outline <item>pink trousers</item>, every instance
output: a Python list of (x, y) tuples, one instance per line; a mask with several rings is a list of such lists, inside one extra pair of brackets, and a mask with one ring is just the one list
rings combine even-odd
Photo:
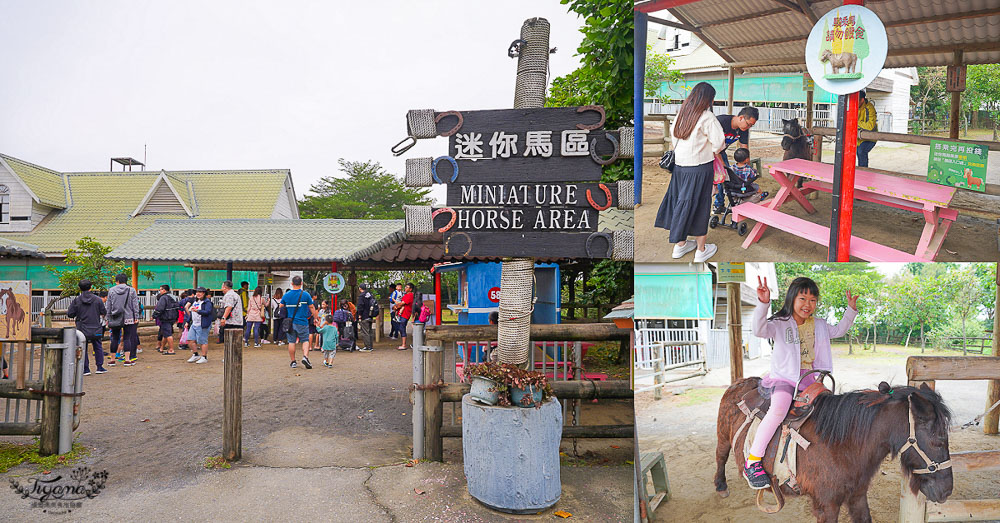
[(763, 457), (769, 443), (775, 432), (787, 414), (792, 403), (794, 386), (783, 382), (778, 382), (774, 386), (771, 396), (770, 406), (759, 426), (750, 449), (751, 454), (758, 457)]

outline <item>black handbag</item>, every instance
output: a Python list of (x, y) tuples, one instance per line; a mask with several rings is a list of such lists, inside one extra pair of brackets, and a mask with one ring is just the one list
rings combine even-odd
[(659, 162), (660, 167), (664, 169), (672, 172), (675, 165), (675, 156), (673, 150), (669, 150), (662, 156)]

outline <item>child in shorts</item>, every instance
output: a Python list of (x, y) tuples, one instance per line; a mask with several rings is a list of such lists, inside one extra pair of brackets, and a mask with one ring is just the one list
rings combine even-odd
[(322, 342), (322, 348), (324, 359), (324, 366), (331, 368), (336, 353), (339, 335), (337, 326), (333, 321), (333, 316), (328, 314), (323, 316), (321, 325), (317, 330), (321, 336)]

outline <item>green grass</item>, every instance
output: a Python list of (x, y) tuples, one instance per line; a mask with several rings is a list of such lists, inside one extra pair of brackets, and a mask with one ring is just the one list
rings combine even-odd
[[(843, 358), (856, 359), (904, 359), (910, 356), (962, 356), (961, 350), (937, 349), (929, 345), (922, 354), (919, 343), (912, 343), (908, 348), (901, 345), (889, 344), (879, 344), (874, 351), (870, 349), (864, 350), (861, 344), (854, 344), (853, 354), (848, 355), (848, 345), (844, 343), (834, 343), (832, 347), (835, 359)], [(968, 356), (980, 356), (976, 353), (969, 352)]]
[(725, 389), (715, 387), (711, 388), (694, 388), (686, 391), (682, 394), (678, 395), (675, 401), (676, 406), (685, 407), (708, 403), (717, 403), (725, 391)]
[(202, 465), (207, 469), (231, 469), (231, 464), (222, 457), (220, 456), (206, 457)]
[(0, 442), (0, 473), (4, 473), (26, 461), (37, 465), (37, 471), (40, 472), (70, 465), (79, 461), (85, 456), (89, 454), (89, 449), (79, 443), (74, 442), (71, 451), (65, 454), (59, 455), (43, 456), (39, 455), (39, 444), (37, 439), (31, 443), (20, 443)]

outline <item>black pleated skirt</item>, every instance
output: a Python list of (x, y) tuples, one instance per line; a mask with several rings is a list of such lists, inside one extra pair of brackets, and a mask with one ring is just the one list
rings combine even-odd
[(678, 243), (684, 241), (690, 236), (702, 236), (707, 234), (711, 209), (712, 191), (714, 172), (713, 163), (709, 162), (698, 166), (675, 166), (665, 195), (659, 208), (654, 225), (670, 231), (669, 238), (670, 243)]

